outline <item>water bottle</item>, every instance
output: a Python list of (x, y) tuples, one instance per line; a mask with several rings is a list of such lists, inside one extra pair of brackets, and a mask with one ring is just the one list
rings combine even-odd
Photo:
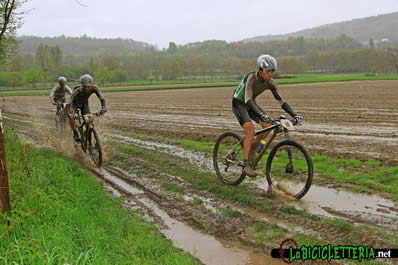
[(266, 142), (265, 140), (260, 140), (260, 141), (257, 145), (256, 149), (257, 153), (260, 153), (265, 148)]

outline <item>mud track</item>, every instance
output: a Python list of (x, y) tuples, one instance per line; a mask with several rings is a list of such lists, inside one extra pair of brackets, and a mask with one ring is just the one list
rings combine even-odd
[[(106, 94), (110, 111), (104, 118), (98, 120), (97, 126), (105, 141), (106, 161), (103, 171), (95, 170), (73, 146), (72, 141), (68, 138), (60, 142), (56, 140), (52, 128), (54, 111), (49, 104), (47, 97), (19, 97), (6, 99), (5, 123), (34, 145), (53, 147), (80, 161), (104, 180), (106, 188), (116, 196), (123, 196), (127, 207), (157, 224), (161, 233), (172, 240), (176, 246), (190, 252), (205, 264), (283, 264), (278, 260), (270, 259), (269, 255), (271, 248), (277, 248), (283, 239), (292, 237), (308, 243), (321, 242), (335, 244), (363, 244), (381, 248), (398, 247), (398, 209), (392, 202), (378, 197), (338, 191), (333, 187), (312, 187), (310, 193), (299, 202), (281, 194), (268, 195), (264, 179), (246, 181), (237, 188), (231, 188), (233, 193), (252, 196), (252, 204), (223, 195), (219, 190), (229, 192), (214, 176), (208, 154), (187, 150), (174, 144), (122, 136), (120, 132), (142, 132), (148, 135), (180, 136), (189, 138), (214, 140), (216, 135), (228, 129), (239, 131), (229, 106), (231, 88), (177, 90)], [(319, 84), (282, 86), (281, 92), (290, 103), (307, 119), (307, 125), (294, 135), (315, 150), (339, 156), (380, 159), (385, 163), (395, 163), (395, 146), (398, 111), (392, 101), (397, 101), (396, 82), (379, 82), (352, 82), (345, 84)], [(334, 102), (330, 102), (322, 97), (333, 98), (331, 89), (338, 90), (343, 97), (351, 94), (352, 104), (344, 106), (336, 96)], [(381, 100), (358, 97), (357, 92), (360, 87), (376, 99), (375, 91), (381, 94)], [(326, 221), (331, 219), (343, 220), (349, 227), (332, 226)], [(277, 105), (270, 110), (275, 115), (280, 112)], [(335, 262), (334, 264), (351, 264), (344, 262)], [(380, 120), (383, 126), (376, 126)], [(356, 115), (363, 117), (352, 119)], [(311, 264), (323, 264), (318, 261)], [(313, 105), (309, 99), (313, 98)]]
[[(376, 159), (387, 165), (398, 165), (398, 139), (398, 81), (353, 81), (349, 82), (281, 85), (280, 90), (283, 97), (305, 120), (305, 124), (292, 134), (294, 138), (305, 144), (310, 150), (338, 157), (366, 159)], [(209, 140), (214, 141), (219, 134), (227, 130), (235, 131), (241, 133), (242, 131), (231, 111), (231, 97), (234, 87), (157, 91), (143, 91), (107, 93), (106, 97), (109, 111), (106, 116), (108, 127), (127, 131), (139, 132), (147, 134), (182, 137), (197, 140)], [(49, 103), (48, 96), (39, 96), (27, 97), (5, 97), (6, 112), (51, 119), (54, 111)], [(257, 101), (271, 117), (277, 117), (284, 112), (269, 92), (265, 92)], [(97, 99), (92, 97), (92, 105), (98, 106)]]

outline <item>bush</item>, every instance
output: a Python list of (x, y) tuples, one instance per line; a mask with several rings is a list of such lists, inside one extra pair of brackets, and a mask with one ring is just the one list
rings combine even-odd
[(24, 77), (22, 73), (16, 72), (0, 72), (0, 86), (14, 87), (23, 85), (24, 83)]
[(31, 68), (25, 72), (24, 77), (26, 83), (28, 83), (32, 84), (32, 87), (35, 87), (37, 83), (43, 81), (44, 77), (43, 71), (38, 67), (33, 67)]

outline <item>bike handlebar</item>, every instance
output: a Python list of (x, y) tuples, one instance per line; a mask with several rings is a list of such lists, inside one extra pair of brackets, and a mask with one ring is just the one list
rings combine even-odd
[(294, 126), (301, 126), (303, 122), (303, 121), (300, 123), (299, 123), (294, 119), (289, 119), (285, 116), (284, 115), (280, 115), (280, 118), (272, 120), (272, 124), (275, 125), (279, 125), (281, 120), (284, 119), (286, 119), (293, 123)]
[[(75, 116), (76, 115), (70, 114), (68, 114), (69, 118), (74, 120), (78, 120), (79, 119), (83, 116), (85, 116), (80, 114), (79, 114)], [(98, 117), (103, 115), (103, 113), (99, 112), (94, 113), (90, 114)], [(85, 115), (87, 115), (86, 113)]]

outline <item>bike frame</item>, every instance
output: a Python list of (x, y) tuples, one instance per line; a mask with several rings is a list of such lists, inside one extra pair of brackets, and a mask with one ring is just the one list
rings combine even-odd
[[(275, 124), (268, 127), (255, 132), (255, 137), (256, 137), (261, 134), (266, 132), (273, 131), (273, 132), (262, 151), (259, 153), (255, 161), (254, 166), (255, 167), (256, 167), (258, 163), (262, 158), (265, 153), (268, 149), (276, 137), (276, 136), (282, 132), (281, 129), (281, 125), (279, 124)], [(243, 137), (241, 143), (244, 141), (245, 137)]]
[(254, 166), (256, 166), (270, 146), (273, 141), (279, 133), (280, 133), (279, 128), (280, 125), (273, 125), (258, 131), (255, 134), (256, 137), (261, 134), (266, 132), (273, 131), (273, 132), (270, 138), (263, 149), (259, 154), (254, 162)]
[[(261, 134), (272, 130), (273, 132), (265, 147), (260, 153), (255, 161), (255, 167), (261, 159), (264, 154), (277, 135), (278, 134), (280, 133), (279, 126), (280, 125), (273, 125), (255, 132), (255, 136), (257, 136)], [(236, 146), (241, 145), (243, 145), (243, 140), (244, 142), (245, 137), (243, 137), (240, 142), (239, 142), (234, 146), (232, 147), (230, 151), (226, 156), (228, 156), (234, 150)]]
[[(81, 140), (81, 144), (83, 148), (84, 151), (86, 151), (88, 138), (90, 130), (94, 127), (94, 124), (92, 123), (87, 122), (85, 116), (78, 113), (80, 113), (80, 109), (77, 109), (76, 112), (77, 112), (79, 116), (78, 120), (79, 122), (79, 127), (78, 127), (82, 138)], [(84, 135), (83, 136), (83, 132), (84, 130)], [(85, 132), (84, 129), (84, 127), (85, 128)]]

